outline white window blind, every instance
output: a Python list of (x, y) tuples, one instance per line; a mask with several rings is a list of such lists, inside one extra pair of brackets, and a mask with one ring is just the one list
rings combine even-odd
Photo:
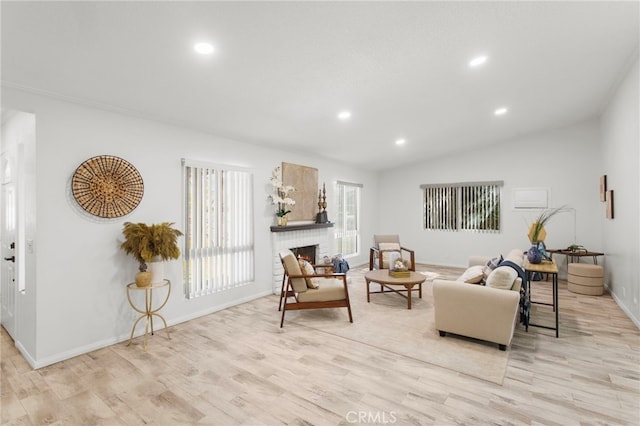
[(188, 299), (237, 287), (254, 281), (253, 183), (253, 175), (246, 171), (199, 164), (183, 160), (185, 203), (185, 227), (184, 274), (185, 294)]
[(359, 218), (360, 204), (360, 194), (362, 185), (353, 183), (338, 181), (335, 186), (336, 190), (336, 207), (337, 211), (334, 228), (334, 249), (336, 253), (340, 253), (344, 256), (355, 255), (359, 254), (360, 242)]
[(424, 192), (424, 219), (425, 229), (438, 230), (466, 230), (488, 232), (498, 232), (500, 228), (500, 192), (503, 182), (476, 182), (445, 184), (434, 184), (420, 185)]

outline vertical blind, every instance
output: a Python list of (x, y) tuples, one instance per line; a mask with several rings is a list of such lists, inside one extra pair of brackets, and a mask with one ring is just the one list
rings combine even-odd
[(455, 187), (444, 186), (429, 187), (425, 189), (425, 223), (427, 229), (446, 230), (455, 230), (457, 227), (458, 216), (457, 211), (457, 195)]
[(358, 184), (338, 181), (336, 183), (336, 204), (337, 210), (334, 231), (334, 248), (336, 253), (340, 253), (344, 256), (353, 255), (359, 253), (360, 235), (359, 229), (360, 193), (362, 185)]
[(227, 170), (221, 167), (205, 166), (183, 160), (185, 203), (185, 230), (184, 271), (185, 294), (187, 298), (193, 298), (212, 293), (226, 290), (254, 281), (254, 275), (253, 178), (250, 172), (239, 170)]
[(489, 232), (496, 232), (500, 230), (500, 192), (503, 182), (478, 182), (443, 184), (432, 184), (420, 185), (424, 192), (424, 219), (425, 229), (438, 230), (467, 230)]

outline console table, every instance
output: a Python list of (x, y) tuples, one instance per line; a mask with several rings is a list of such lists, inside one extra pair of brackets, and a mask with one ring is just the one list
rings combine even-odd
[(555, 254), (563, 255), (567, 257), (568, 263), (579, 263), (581, 257), (593, 257), (593, 263), (597, 265), (597, 256), (604, 256), (604, 253), (588, 251), (574, 251), (563, 249), (547, 249), (546, 251), (551, 254), (551, 258)]
[[(528, 332), (528, 326), (532, 326), (554, 330), (558, 339), (559, 335), (559, 316), (558, 293), (558, 269), (556, 264), (553, 260), (549, 261), (544, 261), (539, 264), (532, 264), (525, 259), (524, 266), (527, 282), (526, 292), (527, 292), (526, 300), (532, 303), (552, 306), (555, 313), (555, 328), (547, 326), (526, 322), (526, 329)], [(531, 300), (531, 286), (533, 274), (537, 272), (543, 274), (550, 274), (552, 277), (552, 303), (536, 302)]]
[[(130, 337), (127, 346), (131, 344), (136, 326), (144, 317), (146, 321), (143, 347), (145, 352), (148, 350), (148, 342), (147, 340), (150, 327), (151, 335), (154, 335), (153, 316), (159, 317), (162, 321), (167, 334), (167, 338), (171, 341), (166, 320), (157, 312), (165, 306), (169, 299), (171, 288), (171, 283), (168, 279), (164, 279), (161, 283), (152, 284), (145, 287), (138, 287), (135, 282), (127, 284), (127, 296), (130, 306), (137, 312), (141, 314), (133, 324)], [(153, 305), (153, 292), (159, 290), (167, 288), (165, 297), (160, 305), (154, 308)], [(131, 293), (136, 291), (144, 291), (144, 308), (138, 307), (132, 300)]]

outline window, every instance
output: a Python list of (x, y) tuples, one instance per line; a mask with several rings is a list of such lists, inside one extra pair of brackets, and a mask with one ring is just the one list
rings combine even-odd
[(359, 254), (360, 239), (359, 220), (361, 184), (357, 184), (338, 181), (336, 184), (336, 198), (337, 214), (335, 219), (334, 232), (334, 248), (336, 253), (340, 253), (344, 256), (355, 255)]
[(183, 159), (185, 218), (184, 281), (186, 298), (193, 298), (212, 293), (226, 290), (252, 282), (254, 278), (253, 188), (253, 175), (247, 171), (199, 164)]
[(425, 229), (436, 230), (463, 230), (497, 232), (500, 230), (500, 192), (503, 182), (484, 182), (420, 185), (424, 192), (424, 203)]

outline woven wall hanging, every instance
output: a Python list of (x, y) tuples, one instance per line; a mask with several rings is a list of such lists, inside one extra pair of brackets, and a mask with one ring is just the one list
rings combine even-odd
[(123, 216), (131, 212), (137, 207), (143, 197), (144, 187), (142, 177), (138, 171), (132, 164), (121, 158), (108, 155), (103, 155), (89, 158), (79, 166), (74, 173), (72, 180), (72, 190), (74, 198), (83, 209), (93, 215), (104, 218), (114, 218)]

